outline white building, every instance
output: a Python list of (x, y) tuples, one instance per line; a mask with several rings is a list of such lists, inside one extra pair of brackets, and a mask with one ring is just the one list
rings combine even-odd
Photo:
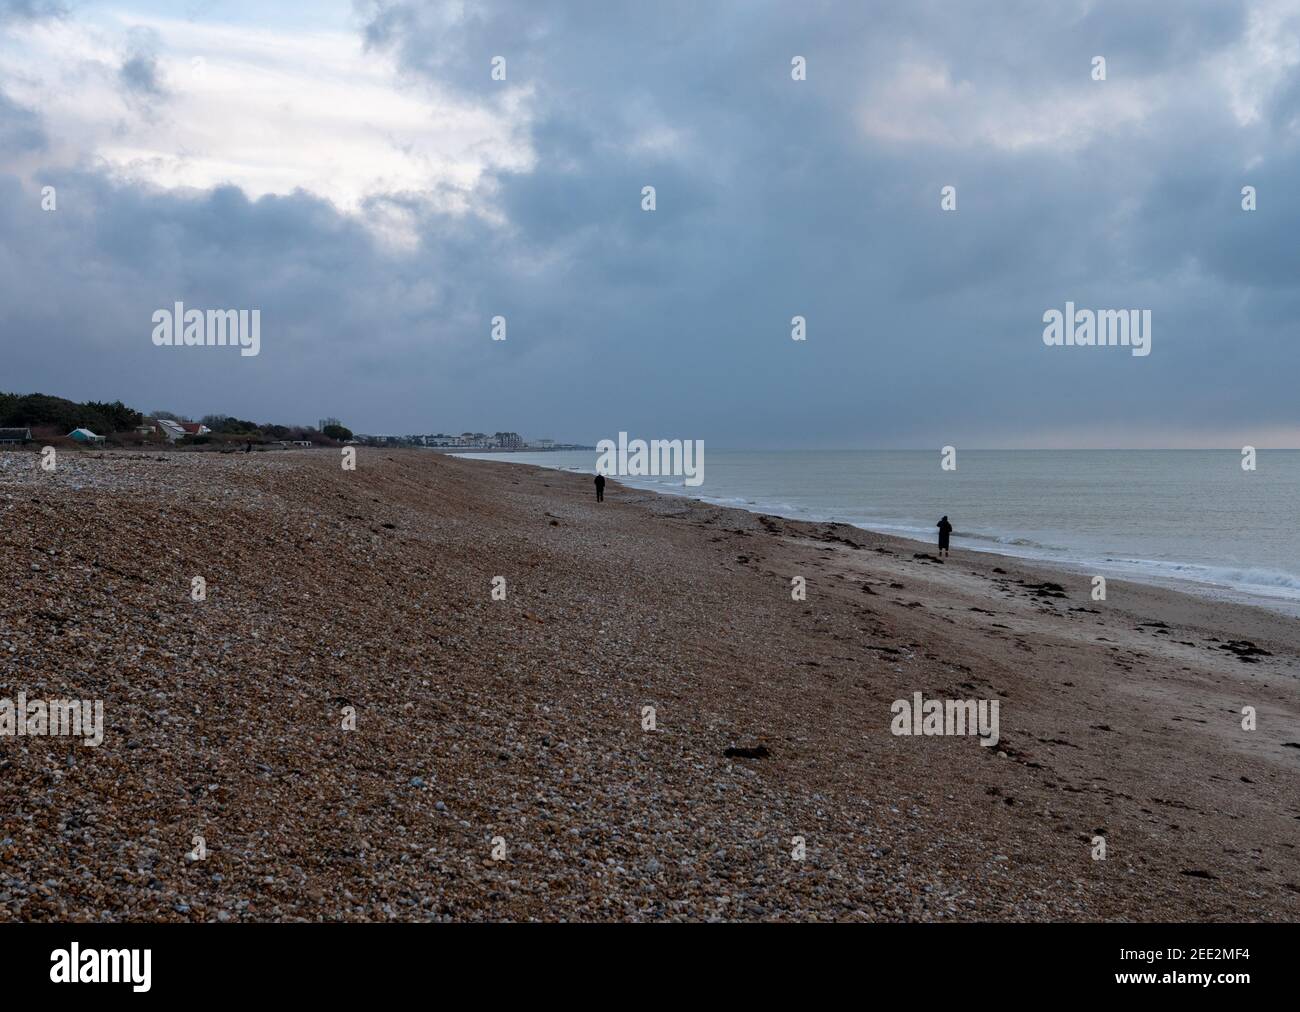
[(181, 423), (170, 419), (161, 419), (155, 419), (163, 435), (170, 442), (174, 442), (178, 439), (185, 437), (187, 434)]

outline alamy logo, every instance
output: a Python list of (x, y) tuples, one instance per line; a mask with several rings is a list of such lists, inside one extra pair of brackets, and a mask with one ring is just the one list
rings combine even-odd
[(1048, 309), (1041, 318), (1047, 325), (1043, 332), (1043, 344), (1050, 346), (1130, 346), (1132, 356), (1144, 357), (1150, 354), (1152, 335), (1152, 310), (1076, 310), (1073, 301), (1067, 301), (1064, 313), (1056, 309)]
[(211, 310), (185, 309), (182, 302), (175, 302), (173, 310), (161, 309), (153, 312), (152, 321), (155, 325), (151, 339), (156, 346), (239, 346), (241, 356), (252, 357), (260, 354), (260, 310)]
[(912, 701), (896, 699), (890, 707), (894, 717), (891, 723), (891, 732), (896, 736), (961, 736), (979, 734), (981, 747), (995, 746), (999, 739), (999, 700), (955, 700), (923, 699), (922, 692), (914, 692)]
[(608, 476), (646, 476), (675, 475), (684, 476), (684, 485), (694, 487), (703, 483), (704, 449), (702, 440), (629, 440), (626, 432), (619, 432), (617, 443), (609, 439), (600, 440), (596, 447), (599, 455), (596, 466), (597, 473)]
[(16, 701), (6, 698), (0, 699), (0, 737), (27, 736), (66, 736), (83, 738), (83, 746), (96, 747), (103, 742), (103, 700), (52, 699), (27, 701), (26, 692), (20, 691)]
[(57, 983), (132, 983), (132, 991), (142, 993), (151, 989), (151, 950), (125, 949), (81, 950), (78, 943), (73, 942), (69, 949), (56, 949), (51, 952), (50, 981)]

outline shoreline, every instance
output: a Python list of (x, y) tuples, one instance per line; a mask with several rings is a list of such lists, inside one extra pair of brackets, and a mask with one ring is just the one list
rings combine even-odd
[[(1187, 576), (1166, 576), (1143, 571), (1140, 567), (1161, 565), (1192, 569), (1233, 568), (1227, 563), (1201, 563), (1132, 559), (1080, 560), (1054, 558), (1048, 555), (1016, 554), (1008, 550), (1010, 546), (994, 541), (987, 536), (953, 533), (953, 545), (965, 550), (998, 556), (1013, 560), (1054, 566), (1075, 574), (1105, 575), (1107, 579), (1121, 579), (1156, 587), (1178, 590), (1211, 600), (1257, 607), (1294, 618), (1300, 618), (1300, 593), (1292, 595), (1253, 591)], [(638, 484), (625, 475), (616, 479), (627, 487), (656, 494), (689, 499), (704, 504), (805, 523), (840, 523), (873, 533), (935, 548), (937, 540), (926, 540), (885, 525), (876, 525), (828, 516), (796, 516), (757, 501), (739, 504), (732, 498), (711, 498), (673, 487), (650, 483)], [(583, 473), (568, 467), (558, 467), (527, 461), (492, 461), (572, 473)], [(450, 454), (472, 460), (481, 458), (472, 455), (483, 451), (466, 450)], [(532, 453), (527, 451), (499, 451), (499, 455), (511, 452)], [(985, 540), (996, 547), (983, 547)], [(1127, 570), (1113, 567), (1139, 567)]]
[[(1089, 600), (1087, 581), (1022, 560), (962, 550), (940, 563), (914, 543), (839, 524), (791, 521), (610, 484), (599, 506), (585, 475), (392, 449), (360, 454), (355, 473), (307, 450), (253, 456), (70, 454), (55, 473), (1, 471), (0, 697), (102, 699), (103, 743), (94, 749), (49, 738), (0, 738), (6, 778), (24, 788), (0, 794), (0, 920), (735, 920), (1300, 921), (1297, 774), (1300, 770), (1300, 636), (1295, 623), (1269, 612), (1116, 579), (1104, 604)], [(998, 746), (967, 737), (892, 734), (892, 703), (923, 698), (999, 702)], [(206, 838), (207, 859), (187, 860), (196, 833)], [(206, 601), (190, 600), (193, 576), (207, 579)], [(355, 708), (356, 731), (340, 729), (343, 707)], [(1257, 728), (1242, 727), (1242, 706), (1255, 708)]]

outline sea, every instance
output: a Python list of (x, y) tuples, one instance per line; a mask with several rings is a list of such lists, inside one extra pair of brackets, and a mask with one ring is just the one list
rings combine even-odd
[[(704, 455), (703, 484), (689, 488), (680, 476), (616, 477), (624, 485), (795, 519), (839, 522), (932, 544), (937, 542), (936, 522), (946, 514), (954, 526), (952, 547), (1051, 562), (1067, 569), (1184, 589), (1224, 599), (1244, 601), (1300, 617), (1300, 450), (1257, 450), (1254, 470), (1244, 470), (1239, 450), (960, 450), (953, 470), (943, 471), (939, 451), (761, 451), (709, 449)], [(533, 465), (595, 475), (595, 450), (470, 454), (462, 456)]]

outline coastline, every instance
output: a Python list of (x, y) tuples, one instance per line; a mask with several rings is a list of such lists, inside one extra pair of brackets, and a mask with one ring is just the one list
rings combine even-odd
[[(39, 737), (0, 739), (5, 775), (24, 788), (0, 796), (0, 919), (787, 920), (1298, 920), (1300, 915), (1295, 778), (1300, 765), (1300, 632), (1271, 611), (1122, 580), (1108, 581), (1108, 601), (1091, 602), (1087, 579), (1036, 561), (962, 549), (938, 563), (927, 546), (847, 525), (788, 520), (611, 483), (598, 507), (585, 474), (408, 451), (371, 450), (350, 473), (314, 450), (252, 455), (64, 454), (57, 472), (0, 472), (5, 592), (0, 609), (0, 696), (103, 698), (105, 743), (94, 750)], [(891, 702), (914, 695), (1001, 701), (1000, 740), (892, 735)], [(184, 858), (199, 831), (211, 851), (203, 862)], [(189, 600), (192, 576), (206, 576), (208, 600)], [(357, 731), (339, 731), (341, 707), (356, 707)], [(806, 578), (807, 600), (791, 599), (791, 577)], [(1258, 729), (1242, 729), (1242, 706), (1256, 708)], [(656, 707), (656, 730), (643, 731), (643, 706)], [(491, 597), (495, 575), (506, 577), (506, 600)]]
[[(1100, 575), (1191, 593), (1213, 600), (1262, 607), (1293, 618), (1300, 618), (1300, 595), (1293, 590), (1272, 593), (1262, 587), (1233, 586), (1208, 574), (1250, 567), (1225, 563), (1172, 562), (1167, 560), (1116, 558), (1060, 558), (1047, 549), (1016, 551), (1023, 539), (1015, 534), (996, 539), (985, 534), (975, 535), (958, 531), (953, 533), (953, 545), (971, 551), (998, 555), (1030, 563), (1039, 563), (1077, 574)], [(622, 476), (618, 479), (627, 486), (652, 493), (691, 499), (705, 504), (809, 523), (844, 523), (866, 531), (934, 547), (934, 533), (889, 524), (855, 520), (830, 513), (802, 514), (778, 503), (700, 494), (696, 489)], [(464, 459), (492, 459), (523, 451), (500, 451), (492, 456), (476, 450), (451, 451)], [(533, 460), (499, 461), (581, 474), (585, 472), (570, 466), (543, 464)], [(1163, 569), (1176, 571), (1176, 575), (1158, 572)], [(1207, 574), (1199, 578), (1189, 573)]]

